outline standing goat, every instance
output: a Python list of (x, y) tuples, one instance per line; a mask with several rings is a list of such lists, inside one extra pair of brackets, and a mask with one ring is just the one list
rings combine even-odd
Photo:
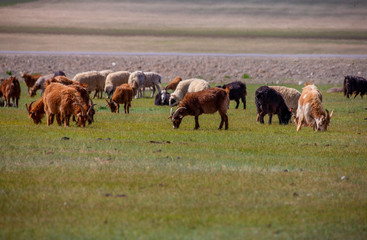
[(124, 110), (125, 114), (128, 113), (129, 113), (129, 108), (131, 107), (131, 103), (133, 96), (133, 89), (127, 84), (123, 84), (116, 88), (116, 89), (110, 101), (108, 102), (106, 98), (106, 101), (111, 110), (111, 112), (119, 113), (119, 104), (124, 104)]
[(32, 87), (33, 87), (35, 83), (38, 79), (38, 78), (42, 76), (41, 74), (32, 74), (22, 73), (21, 71), (21, 77), (23, 78), (26, 85), (28, 89), (27, 88), (28, 93)]
[(221, 117), (221, 121), (218, 129), (222, 129), (224, 123), (225, 125), (225, 129), (228, 130), (228, 119), (227, 112), (229, 105), (229, 99), (228, 95), (229, 89), (224, 90), (220, 88), (210, 88), (205, 90), (197, 92), (188, 93), (183, 99), (179, 105), (175, 112), (172, 113), (172, 107), (171, 110), (170, 118), (173, 124), (173, 129), (178, 129), (180, 125), (183, 118), (188, 115), (195, 116), (195, 128), (193, 129), (198, 129), (200, 127), (198, 121), (199, 115), (204, 114), (202, 113), (209, 114), (216, 113), (214, 112), (218, 111)]
[(222, 86), (217, 86), (224, 89), (226, 89), (228, 86), (230, 90), (229, 93), (229, 99), (231, 100), (235, 100), (236, 104), (236, 107), (234, 108), (238, 109), (239, 105), (239, 100), (240, 98), (243, 104), (243, 108), (246, 109), (246, 99), (247, 93), (246, 84), (242, 82), (238, 81), (236, 81), (224, 85)]
[(315, 85), (308, 85), (304, 87), (301, 95), (299, 99), (298, 106), (297, 114), (295, 120), (295, 124), (298, 132), (302, 126), (311, 126), (314, 131), (326, 131), (330, 123), (330, 120), (333, 114), (333, 110), (330, 114), (328, 110), (323, 108), (322, 103), (322, 97), (321, 93)]
[(10, 78), (3, 81), (0, 86), (0, 97), (4, 97), (5, 107), (10, 107), (10, 100), (12, 100), (13, 104), (13, 106), (18, 107), (18, 103), (20, 96), (21, 90), (19, 82), (17, 78), (15, 77), (10, 77)]

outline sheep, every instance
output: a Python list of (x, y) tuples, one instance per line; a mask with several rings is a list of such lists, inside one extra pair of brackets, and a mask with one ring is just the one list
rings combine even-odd
[(172, 90), (174, 91), (179, 83), (180, 82), (182, 81), (182, 78), (178, 76), (172, 80), (165, 88), (165, 90)]
[[(36, 101), (32, 101), (29, 106), (29, 107), (25, 104), (27, 111), (29, 115), (29, 118), (32, 118), (34, 122), (34, 124), (38, 124), (42, 122), (41, 121), (45, 114), (44, 107), (43, 97), (40, 98), (40, 99)], [(33, 108), (32, 106), (33, 104)]]
[(20, 96), (21, 90), (19, 82), (17, 78), (13, 76), (3, 81), (0, 86), (0, 97), (4, 97), (4, 103), (5, 103), (4, 107), (10, 107), (10, 100), (12, 100), (14, 106), (18, 108), (18, 103)]
[(206, 80), (193, 78), (191, 79), (184, 80), (178, 83), (176, 90), (171, 94), (169, 101), (169, 105), (172, 107), (178, 105), (179, 103), (184, 97), (188, 92), (196, 92), (204, 90), (210, 88), (209, 84)]
[(106, 101), (111, 110), (111, 112), (119, 113), (119, 104), (124, 104), (124, 109), (125, 113), (129, 114), (129, 109), (131, 106), (131, 102), (134, 94), (133, 90), (130, 85), (126, 84), (123, 84), (116, 88), (116, 89), (109, 103), (106, 98)]
[(180, 125), (182, 120), (186, 115), (190, 115), (195, 116), (195, 125), (194, 129), (200, 128), (198, 120), (199, 115), (204, 114), (202, 113), (209, 114), (216, 113), (214, 112), (218, 111), (221, 117), (221, 121), (218, 129), (222, 129), (224, 122), (226, 131), (228, 128), (228, 119), (227, 112), (229, 105), (229, 99), (228, 92), (229, 94), (229, 89), (224, 90), (220, 88), (211, 88), (196, 92), (192, 92), (185, 95), (185, 96), (178, 106), (174, 113), (172, 113), (172, 107), (171, 110), (170, 118), (173, 124), (173, 129), (178, 129)]
[(271, 88), (275, 90), (282, 95), (283, 98), (287, 106), (292, 112), (294, 116), (296, 116), (298, 105), (298, 101), (301, 94), (299, 91), (293, 88), (290, 88), (282, 86), (268, 86)]
[(321, 93), (315, 85), (309, 85), (303, 88), (302, 93), (299, 99), (298, 106), (297, 114), (295, 120), (295, 124), (298, 132), (302, 126), (311, 126), (314, 131), (326, 131), (330, 123), (331, 118), (333, 114), (333, 110), (330, 114), (328, 110), (323, 108), (322, 103), (322, 97)]
[(239, 105), (239, 99), (241, 99), (245, 110), (246, 108), (246, 98), (247, 94), (246, 85), (245, 83), (239, 81), (235, 81), (228, 84), (226, 84), (222, 86), (217, 86), (224, 89), (227, 87), (229, 87), (230, 91), (229, 92), (229, 96), (230, 100), (235, 100), (236, 102), (236, 107), (234, 108), (238, 109)]
[(153, 97), (155, 93), (156, 89), (154, 88), (157, 88), (159, 93), (160, 91), (161, 93), (161, 86), (160, 88), (161, 80), (162, 76), (157, 73), (153, 72), (144, 72), (146, 78), (145, 81), (145, 87), (152, 87), (153, 90), (152, 93), (151, 97)]
[(41, 74), (32, 74), (22, 73), (21, 71), (21, 77), (23, 78), (26, 85), (28, 89), (27, 88), (28, 93), (32, 87), (33, 87), (35, 83), (38, 79), (38, 78), (42, 76)]
[(42, 76), (35, 82), (35, 84), (34, 85), (29, 92), (29, 95), (32, 97), (34, 97), (39, 89), (41, 89), (41, 96), (42, 96), (45, 90), (45, 85), (46, 81), (52, 79), (54, 76), (54, 74), (50, 74)]
[(83, 84), (86, 84), (88, 92), (96, 91), (93, 97), (94, 98), (97, 96), (99, 91), (103, 91), (106, 78), (105, 76), (98, 71), (91, 71), (87, 72), (84, 72), (76, 74), (73, 79), (75, 81), (77, 81)]
[(128, 80), (128, 84), (132, 87), (136, 100), (140, 95), (140, 97), (144, 97), (145, 95), (145, 84), (146, 78), (145, 74), (141, 71), (136, 71), (132, 73), (131, 73)]
[(127, 71), (117, 71), (119, 72), (110, 73), (107, 77), (105, 82), (105, 86), (104, 90), (107, 94), (109, 99), (112, 95), (117, 87), (124, 83), (128, 83), (128, 80), (131, 73)]
[[(88, 102), (84, 101), (86, 94), (89, 96), (87, 91), (81, 87), (77, 85), (66, 86), (58, 83), (49, 83), (45, 90), (44, 101), (44, 109), (47, 116), (47, 125), (49, 126), (52, 124), (54, 116), (60, 116), (57, 119), (59, 125), (61, 125), (61, 121), (63, 121), (65, 126), (69, 126), (70, 116), (73, 115), (75, 116), (77, 120), (78, 126), (84, 127), (86, 122), (89, 118), (88, 111), (90, 111), (91, 107)], [(80, 93), (77, 89), (81, 90)]]
[(353, 93), (355, 93), (355, 97), (353, 98), (356, 98), (359, 93), (361, 97), (362, 98), (367, 92), (367, 80), (362, 77), (354, 76), (346, 76), (344, 80), (343, 86), (344, 96), (347, 96), (345, 97), (349, 98), (349, 95), (353, 95)]
[(283, 99), (282, 95), (275, 90), (267, 86), (262, 86), (257, 89), (255, 93), (255, 102), (257, 109), (257, 121), (260, 121), (260, 123), (264, 124), (264, 117), (267, 113), (269, 116), (268, 124), (271, 124), (272, 120), (272, 115), (277, 113), (279, 120), (279, 124), (288, 124), (291, 118), (292, 114), (291, 112), (285, 103), (284, 99)]

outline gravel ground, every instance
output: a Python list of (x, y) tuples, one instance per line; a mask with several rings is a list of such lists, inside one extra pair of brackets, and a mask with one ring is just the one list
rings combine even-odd
[[(145, 71), (155, 71), (161, 74), (163, 78), (163, 83), (167, 83), (175, 77), (180, 76), (185, 79), (193, 77), (200, 77), (214, 83), (220, 83), (229, 82), (237, 80), (243, 80), (247, 83), (272, 84), (301, 84), (307, 82), (318, 84), (325, 84), (342, 85), (343, 80), (345, 75), (355, 75), (367, 77), (367, 58), (335, 57), (302, 57), (294, 56), (278, 57), (274, 56), (254, 57), (216, 56), (170, 56), (98, 55), (77, 55), (37, 54), (0, 54), (0, 78), (6, 78), (6, 71), (10, 71), (14, 74), (19, 75), (19, 72), (37, 73), (46, 74), (60, 70), (64, 71), (69, 78), (73, 78), (77, 73), (85, 71), (111, 69), (115, 71), (125, 70), (130, 71), (140, 70)], [(244, 75), (250, 76), (245, 78)]]

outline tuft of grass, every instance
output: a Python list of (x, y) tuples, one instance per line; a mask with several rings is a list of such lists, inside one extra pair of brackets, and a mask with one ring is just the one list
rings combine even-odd
[[(254, 92), (260, 85), (248, 84), (247, 109), (234, 109), (235, 104), (232, 100), (229, 111), (229, 131), (217, 130), (220, 120), (219, 114), (199, 116), (201, 129), (194, 130), (194, 117), (185, 117), (179, 129), (174, 130), (168, 116), (171, 108), (154, 106), (154, 98), (133, 99), (130, 114), (114, 114), (104, 107), (104, 99), (97, 99), (95, 123), (84, 128), (79, 128), (73, 125), (68, 128), (45, 124), (35, 125), (28, 117), (24, 104), (34, 100), (25, 94), (26, 85), (22, 83), (22, 94), (18, 108), (0, 108), (0, 238), (9, 239), (63, 239), (67, 238), (80, 239), (90, 238), (103, 239), (119, 238), (134, 239), (214, 239), (222, 238), (241, 239), (245, 238), (267, 239), (271, 238), (294, 239), (365, 239), (367, 235), (366, 205), (367, 193), (366, 133), (367, 128), (365, 98), (345, 99), (341, 93), (325, 93), (330, 86), (319, 86), (322, 93), (324, 107), (334, 112), (329, 131), (316, 133), (310, 128), (304, 128), (297, 133), (294, 125), (280, 126), (274, 116), (272, 125), (261, 125), (255, 121), (256, 115)], [(290, 86), (300, 90), (302, 86)]]
[(246, 73), (244, 73), (242, 78), (245, 79), (251, 79), (251, 77)]

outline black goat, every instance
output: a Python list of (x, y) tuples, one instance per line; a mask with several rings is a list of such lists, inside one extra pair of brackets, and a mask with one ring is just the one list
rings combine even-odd
[(241, 99), (244, 106), (244, 109), (246, 109), (246, 99), (247, 93), (246, 84), (242, 82), (238, 81), (236, 81), (224, 85), (222, 86), (217, 86), (217, 87), (225, 89), (226, 89), (228, 86), (230, 90), (229, 93), (229, 99), (232, 100), (236, 101), (236, 107), (234, 108), (238, 109), (239, 105), (239, 99)]
[(160, 105), (169, 105), (169, 101), (170, 95), (166, 90), (163, 90), (157, 94), (155, 98), (155, 105), (159, 106)]
[(264, 117), (267, 113), (269, 116), (269, 124), (271, 124), (273, 114), (277, 114), (279, 119), (279, 124), (288, 124), (291, 118), (292, 114), (288, 108), (282, 96), (278, 92), (273, 89), (266, 86), (262, 86), (257, 89), (255, 93), (255, 102), (257, 109), (258, 116), (256, 120), (263, 124), (264, 122)]
[(362, 77), (354, 76), (346, 76), (344, 80), (343, 88), (344, 94), (348, 99), (350, 94), (351, 95), (353, 95), (354, 92), (355, 94), (355, 99), (358, 94), (362, 95), (361, 96), (362, 99), (364, 94), (365, 95), (367, 91), (367, 80)]

